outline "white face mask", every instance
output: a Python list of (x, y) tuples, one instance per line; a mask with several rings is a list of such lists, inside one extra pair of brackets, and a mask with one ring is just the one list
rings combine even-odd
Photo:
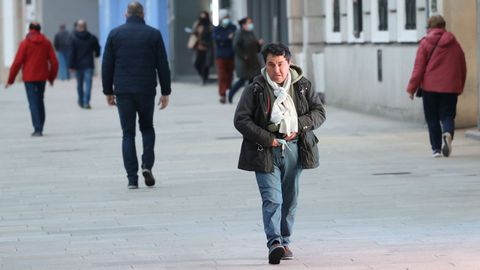
[(229, 25), (231, 20), (228, 18), (223, 18), (222, 21), (222, 25), (226, 26)]
[(248, 26), (246, 27), (248, 31), (253, 31), (254, 29), (254, 25), (255, 24), (251, 23), (246, 25)]

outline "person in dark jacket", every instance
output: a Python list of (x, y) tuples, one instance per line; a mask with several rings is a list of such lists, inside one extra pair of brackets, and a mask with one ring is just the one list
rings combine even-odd
[(231, 86), (233, 78), (234, 62), (233, 37), (236, 30), (236, 26), (232, 24), (230, 17), (227, 10), (220, 10), (219, 17), (221, 18), (221, 22), (219, 26), (215, 27), (213, 31), (213, 38), (215, 46), (216, 63), (218, 79), (218, 83), (220, 99), (220, 103), (226, 103), (226, 92)]
[(200, 77), (204, 86), (207, 83), (209, 78), (209, 70), (212, 63), (213, 56), (212, 51), (213, 42), (212, 39), (212, 24), (209, 13), (207, 11), (203, 11), (195, 22), (192, 28), (193, 30), (193, 34), (197, 37), (197, 41), (193, 49), (195, 51), (195, 55), (194, 66)]
[(234, 38), (233, 44), (235, 52), (235, 68), (238, 79), (230, 89), (228, 99), (230, 104), (233, 102), (233, 98), (237, 91), (244, 86), (247, 82), (251, 83), (255, 77), (260, 74), (261, 65), (259, 61), (258, 55), (264, 42), (262, 39), (257, 39), (253, 31), (254, 27), (253, 20), (248, 17), (239, 20), (240, 29), (236, 34)]
[(75, 70), (77, 82), (78, 104), (81, 108), (87, 109), (91, 109), (90, 103), (92, 83), (94, 68), (94, 57), (100, 57), (100, 46), (97, 37), (87, 31), (87, 23), (83, 20), (78, 20), (76, 24), (76, 28), (72, 38), (72, 42), (70, 58), (70, 68)]
[(293, 253), (289, 247), (295, 216), (299, 186), (299, 179), (302, 169), (311, 169), (319, 166), (319, 160), (317, 144), (318, 140), (312, 131), (321, 126), (326, 119), (325, 112), (319, 96), (312, 90), (310, 82), (304, 77), (300, 68), (290, 63), (291, 52), (284, 44), (268, 44), (262, 52), (266, 65), (252, 83), (245, 89), (237, 106), (234, 118), (234, 125), (243, 136), (238, 168), (243, 170), (254, 171), (262, 199), (263, 222), (269, 250), (269, 264), (278, 264), (283, 259), (293, 259)]
[(57, 53), (57, 57), (59, 62), (59, 76), (60, 80), (69, 80), (70, 78), (69, 65), (68, 60), (69, 62), (69, 58), (71, 43), (71, 35), (67, 30), (65, 24), (61, 24), (59, 29), (54, 38), (54, 47)]
[(171, 88), (170, 70), (163, 40), (160, 31), (145, 24), (143, 6), (137, 1), (129, 3), (126, 14), (126, 23), (112, 30), (108, 36), (103, 57), (102, 70), (103, 91), (106, 96), (109, 105), (117, 105), (123, 132), (122, 148), (124, 164), (127, 174), (129, 190), (138, 188), (138, 163), (135, 144), (136, 118), (138, 113), (140, 129), (143, 141), (143, 152), (141, 169), (147, 186), (152, 186), (156, 183), (152, 171), (155, 158), (154, 154), (155, 136), (153, 121), (157, 80), (157, 75), (160, 82), (162, 95), (159, 102), (160, 109), (165, 109), (168, 105)]
[(450, 156), (452, 149), (452, 144), (455, 128), (454, 120), (456, 115), (456, 111), (458, 95), (462, 94), (465, 85), (466, 77), (466, 62), (464, 53), (460, 45), (453, 34), (445, 30), (446, 23), (442, 16), (436, 15), (429, 18), (428, 25), (429, 28), (426, 37), (421, 40), (417, 53), (413, 70), (407, 89), (409, 97), (413, 100), (417, 89), (422, 89), (423, 104), (425, 117), (428, 126), (430, 142), (433, 153), (432, 157)]
[(14, 83), (16, 77), (21, 67), (24, 80), (34, 130), (32, 134), (33, 138), (43, 136), (43, 130), (46, 116), (45, 111), (44, 97), (46, 82), (47, 80), (52, 86), (57, 75), (58, 69), (58, 62), (52, 45), (48, 39), (40, 33), (41, 29), (41, 25), (37, 22), (32, 22), (29, 26), (29, 32), (21, 43), (10, 69), (9, 77), (5, 87), (7, 88)]

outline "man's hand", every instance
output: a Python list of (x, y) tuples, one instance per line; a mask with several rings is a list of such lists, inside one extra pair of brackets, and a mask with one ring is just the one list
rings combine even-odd
[(165, 108), (168, 106), (169, 102), (169, 96), (161, 96), (159, 100), (158, 106), (159, 104), (160, 110), (166, 109)]
[(113, 106), (117, 105), (116, 104), (115, 97), (114, 95), (107, 95), (106, 97), (108, 105)]
[(279, 147), (282, 145), (276, 140), (278, 139), (274, 139), (272, 142), (272, 147)]
[(297, 133), (295, 132), (294, 132), (289, 135), (291, 136), (286, 136), (283, 138), (287, 141), (290, 141), (296, 138), (297, 137)]
[(413, 100), (414, 100), (414, 94), (409, 94), (411, 93), (408, 94), (410, 99)]
[(49, 84), (49, 85), (53, 87), (54, 85), (54, 81), (50, 81)]
[(6, 83), (5, 85), (5, 89), (9, 88), (11, 85), (12, 84)]

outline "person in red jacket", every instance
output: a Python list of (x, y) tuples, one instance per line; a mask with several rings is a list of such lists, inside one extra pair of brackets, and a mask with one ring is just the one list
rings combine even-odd
[(29, 26), (29, 32), (20, 45), (13, 63), (11, 66), (8, 80), (5, 87), (7, 88), (14, 83), (16, 77), (21, 67), (25, 86), (34, 129), (32, 136), (39, 137), (43, 135), (43, 129), (45, 121), (44, 93), (47, 79), (52, 86), (57, 75), (58, 67), (58, 62), (53, 48), (50, 42), (44, 35), (40, 33), (41, 25), (36, 22), (32, 22)]
[(429, 18), (427, 35), (421, 41), (418, 49), (412, 74), (407, 89), (409, 97), (413, 100), (416, 92), (420, 90), (422, 94), (425, 118), (428, 126), (430, 141), (433, 153), (433, 157), (450, 156), (452, 149), (452, 143), (455, 127), (454, 120), (456, 115), (456, 111), (458, 95), (462, 94), (465, 85), (466, 77), (466, 62), (464, 53), (460, 45), (453, 34), (445, 29), (446, 23), (443, 17), (438, 14)]

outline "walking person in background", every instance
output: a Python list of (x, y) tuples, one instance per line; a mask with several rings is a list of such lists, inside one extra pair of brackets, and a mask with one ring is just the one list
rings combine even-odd
[(236, 26), (232, 24), (230, 17), (227, 10), (220, 10), (219, 15), (221, 19), (220, 25), (214, 28), (213, 33), (213, 38), (215, 46), (216, 63), (217, 69), (218, 79), (218, 83), (220, 99), (220, 103), (225, 104), (226, 102), (226, 92), (231, 86), (233, 78), (234, 62), (233, 37), (236, 30)]
[(239, 161), (239, 168), (248, 171), (254, 171), (262, 200), (262, 206), (264, 229), (267, 239), (269, 264), (278, 264), (282, 259), (287, 260), (293, 258), (293, 254), (289, 246), (294, 224), (299, 188), (299, 180), (302, 169), (311, 169), (319, 166), (317, 142), (313, 130), (319, 127), (325, 120), (325, 111), (319, 97), (311, 87), (310, 81), (303, 77), (302, 70), (290, 62), (291, 54), (289, 48), (282, 44), (268, 44), (262, 52), (266, 65), (262, 70), (261, 75), (255, 78), (253, 83), (248, 86), (243, 93), (237, 107), (234, 118), (235, 128), (244, 136)]
[(124, 165), (127, 172), (129, 190), (138, 188), (138, 162), (135, 143), (136, 123), (137, 114), (143, 141), (143, 152), (141, 169), (147, 186), (155, 186), (155, 179), (152, 172), (155, 158), (154, 150), (155, 142), (155, 131), (153, 125), (157, 79), (157, 75), (160, 82), (162, 95), (159, 101), (160, 109), (165, 109), (168, 105), (171, 86), (170, 71), (166, 52), (161, 32), (145, 24), (143, 6), (137, 1), (129, 3), (126, 14), (126, 23), (112, 30), (108, 35), (102, 65), (102, 73), (103, 91), (106, 96), (109, 105), (117, 105), (123, 132), (122, 149)]
[(262, 39), (257, 39), (253, 31), (254, 27), (253, 20), (248, 17), (239, 20), (240, 29), (236, 34), (234, 38), (233, 44), (235, 52), (235, 68), (238, 79), (229, 91), (228, 100), (232, 104), (234, 96), (238, 90), (244, 86), (247, 82), (251, 83), (255, 77), (260, 74), (261, 65), (259, 61), (258, 55), (264, 42)]
[(75, 25), (75, 31), (72, 37), (72, 42), (69, 67), (75, 71), (77, 81), (78, 105), (82, 108), (87, 109), (91, 109), (90, 100), (91, 97), (92, 81), (94, 70), (94, 57), (100, 57), (100, 46), (97, 37), (90, 33), (87, 29), (87, 23), (83, 20), (78, 20)]
[(466, 79), (466, 62), (464, 52), (455, 37), (451, 32), (446, 31), (446, 23), (443, 17), (438, 14), (429, 18), (427, 35), (421, 41), (417, 52), (414, 66), (407, 90), (409, 97), (413, 100), (415, 94), (423, 96), (423, 105), (425, 117), (428, 126), (430, 142), (433, 153), (433, 157), (450, 156), (452, 149), (452, 141), (454, 136), (456, 111), (458, 95), (462, 94)]
[(44, 97), (46, 81), (48, 81), (52, 87), (58, 71), (58, 62), (52, 45), (48, 39), (41, 33), (41, 25), (37, 22), (32, 22), (29, 26), (29, 32), (21, 43), (10, 69), (9, 77), (5, 87), (7, 88), (14, 83), (16, 77), (21, 67), (29, 105), (34, 131), (32, 134), (33, 138), (43, 136), (43, 130), (46, 116), (45, 112)]
[(59, 62), (59, 80), (69, 80), (70, 78), (69, 65), (68, 60), (69, 62), (69, 56), (71, 44), (71, 38), (70, 34), (66, 29), (65, 23), (59, 26), (59, 32), (57, 32), (54, 38), (54, 47), (57, 53), (57, 57)]
[(202, 81), (203, 85), (207, 84), (209, 77), (209, 70), (212, 63), (213, 56), (212, 53), (212, 24), (209, 13), (207, 11), (203, 11), (195, 22), (192, 28), (193, 30), (193, 35), (195, 35), (197, 40), (193, 48), (195, 55), (194, 66)]

